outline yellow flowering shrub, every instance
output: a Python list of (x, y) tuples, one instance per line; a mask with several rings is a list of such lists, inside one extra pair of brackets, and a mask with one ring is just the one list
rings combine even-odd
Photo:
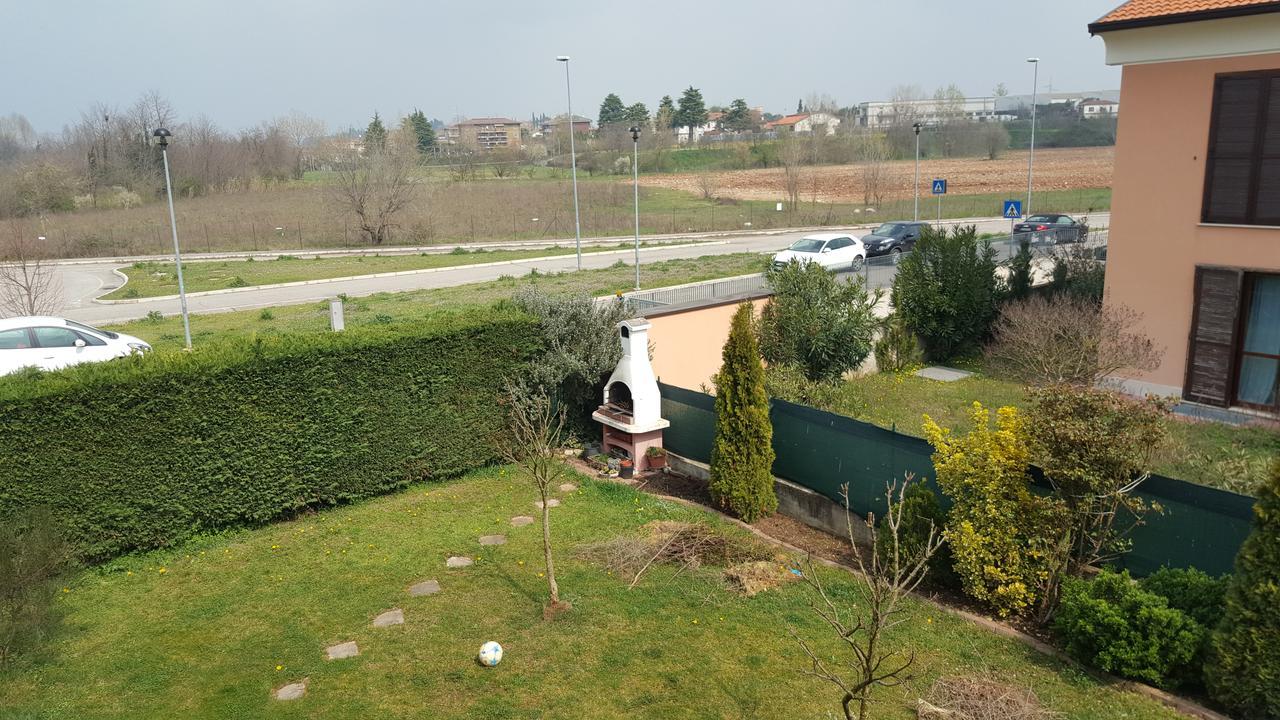
[(1032, 495), (1027, 471), (1030, 459), (1029, 436), (1024, 419), (1014, 407), (998, 408), (993, 428), (989, 411), (976, 401), (971, 412), (973, 430), (960, 436), (924, 416), (924, 434), (934, 448), (933, 460), (940, 487), (954, 502), (944, 536), (951, 548), (954, 566), (966, 594), (986, 604), (1002, 616), (1021, 615), (1034, 606), (1040, 591), (1054, 570), (1062, 533), (1061, 506), (1056, 499)]

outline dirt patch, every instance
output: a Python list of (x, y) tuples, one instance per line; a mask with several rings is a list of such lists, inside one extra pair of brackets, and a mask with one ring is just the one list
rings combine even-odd
[(927, 701), (921, 700), (917, 707), (917, 717), (923, 720), (1040, 720), (1059, 716), (1042, 708), (1038, 699), (1031, 689), (970, 677), (948, 677), (937, 680), (930, 691)]
[(599, 563), (609, 571), (626, 579), (634, 585), (647, 570), (656, 564), (674, 565), (682, 570), (695, 569), (707, 565), (727, 567), (763, 560), (775, 561), (778, 551), (753, 537), (744, 537), (737, 533), (726, 532), (706, 524), (659, 520), (645, 524), (641, 536), (621, 536), (606, 541), (588, 544), (578, 549), (578, 556)]
[[(921, 182), (925, 184), (922, 195), (927, 195), (929, 178), (947, 177), (949, 194), (977, 194), (1026, 191), (1028, 155), (1026, 151), (1009, 151), (996, 160), (969, 158), (921, 160)], [(1035, 185), (1039, 190), (1064, 190), (1110, 187), (1112, 183), (1114, 147), (1062, 148), (1036, 150), (1034, 171)], [(863, 168), (857, 165), (805, 167), (801, 169), (800, 196), (805, 201), (860, 204), (864, 202)], [(788, 198), (783, 168), (715, 172), (718, 197), (744, 200), (784, 200)], [(883, 187), (885, 201), (913, 198), (914, 160), (888, 162)], [(700, 176), (694, 173), (642, 175), (640, 184), (701, 194)]]

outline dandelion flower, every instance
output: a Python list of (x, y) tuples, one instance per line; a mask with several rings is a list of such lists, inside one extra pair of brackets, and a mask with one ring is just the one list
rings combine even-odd
[(281, 671), (283, 670), (283, 666), (281, 665), (277, 665), (275, 669), (277, 670), (275, 671)]
[(537, 574), (539, 578), (544, 577), (544, 573), (542, 572), (540, 572)]
[(158, 574), (163, 574), (167, 572), (167, 568), (162, 567), (158, 569)]
[(133, 572), (131, 571), (127, 571), (126, 574), (128, 576), (132, 576), (133, 574)]
[(62, 590), (63, 593), (68, 593), (70, 592), (69, 588), (65, 587)]

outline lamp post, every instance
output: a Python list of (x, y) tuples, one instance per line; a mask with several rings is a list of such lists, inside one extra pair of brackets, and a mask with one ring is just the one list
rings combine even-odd
[(166, 128), (156, 128), (153, 133), (161, 149), (165, 174), (166, 188), (173, 240), (181, 309), (184, 329), (185, 345), (187, 350), (192, 350), (192, 344), (180, 249), (173, 200), (169, 166), (167, 159), (168, 138), (172, 135)]
[(1033, 65), (1033, 88), (1031, 110), (1031, 125), (1028, 166), (1028, 185), (1026, 206), (1024, 211), (1026, 216), (1030, 216), (1032, 212), (1032, 187), (1035, 140), (1036, 118), (1036, 107), (1038, 79), (1038, 68), (1039, 58), (1032, 58), (1025, 60)]
[(914, 220), (919, 222), (919, 171), (920, 143), (921, 123), (917, 122), (912, 125), (915, 136), (915, 154), (914, 211)]
[(578, 188), (576, 177), (576, 152), (574, 134), (574, 117), (572, 111), (569, 66), (570, 56), (563, 55), (555, 57), (557, 61), (565, 63), (566, 91), (568, 115), (567, 119), (571, 150), (571, 171), (574, 201), (575, 219), (575, 231), (577, 266), (578, 271), (582, 269), (582, 260), (580, 218)]
[(633, 141), (633, 189), (635, 224), (635, 289), (640, 291), (640, 267), (639, 244), (640, 227), (638, 197), (638, 142), (640, 135), (640, 126), (631, 126), (630, 131)]

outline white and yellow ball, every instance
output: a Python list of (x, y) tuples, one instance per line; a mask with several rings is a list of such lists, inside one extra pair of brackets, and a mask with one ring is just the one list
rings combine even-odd
[(478, 660), (480, 664), (489, 667), (493, 667), (497, 665), (501, 662), (503, 655), (503, 648), (498, 642), (490, 641), (484, 644), (479, 651)]

